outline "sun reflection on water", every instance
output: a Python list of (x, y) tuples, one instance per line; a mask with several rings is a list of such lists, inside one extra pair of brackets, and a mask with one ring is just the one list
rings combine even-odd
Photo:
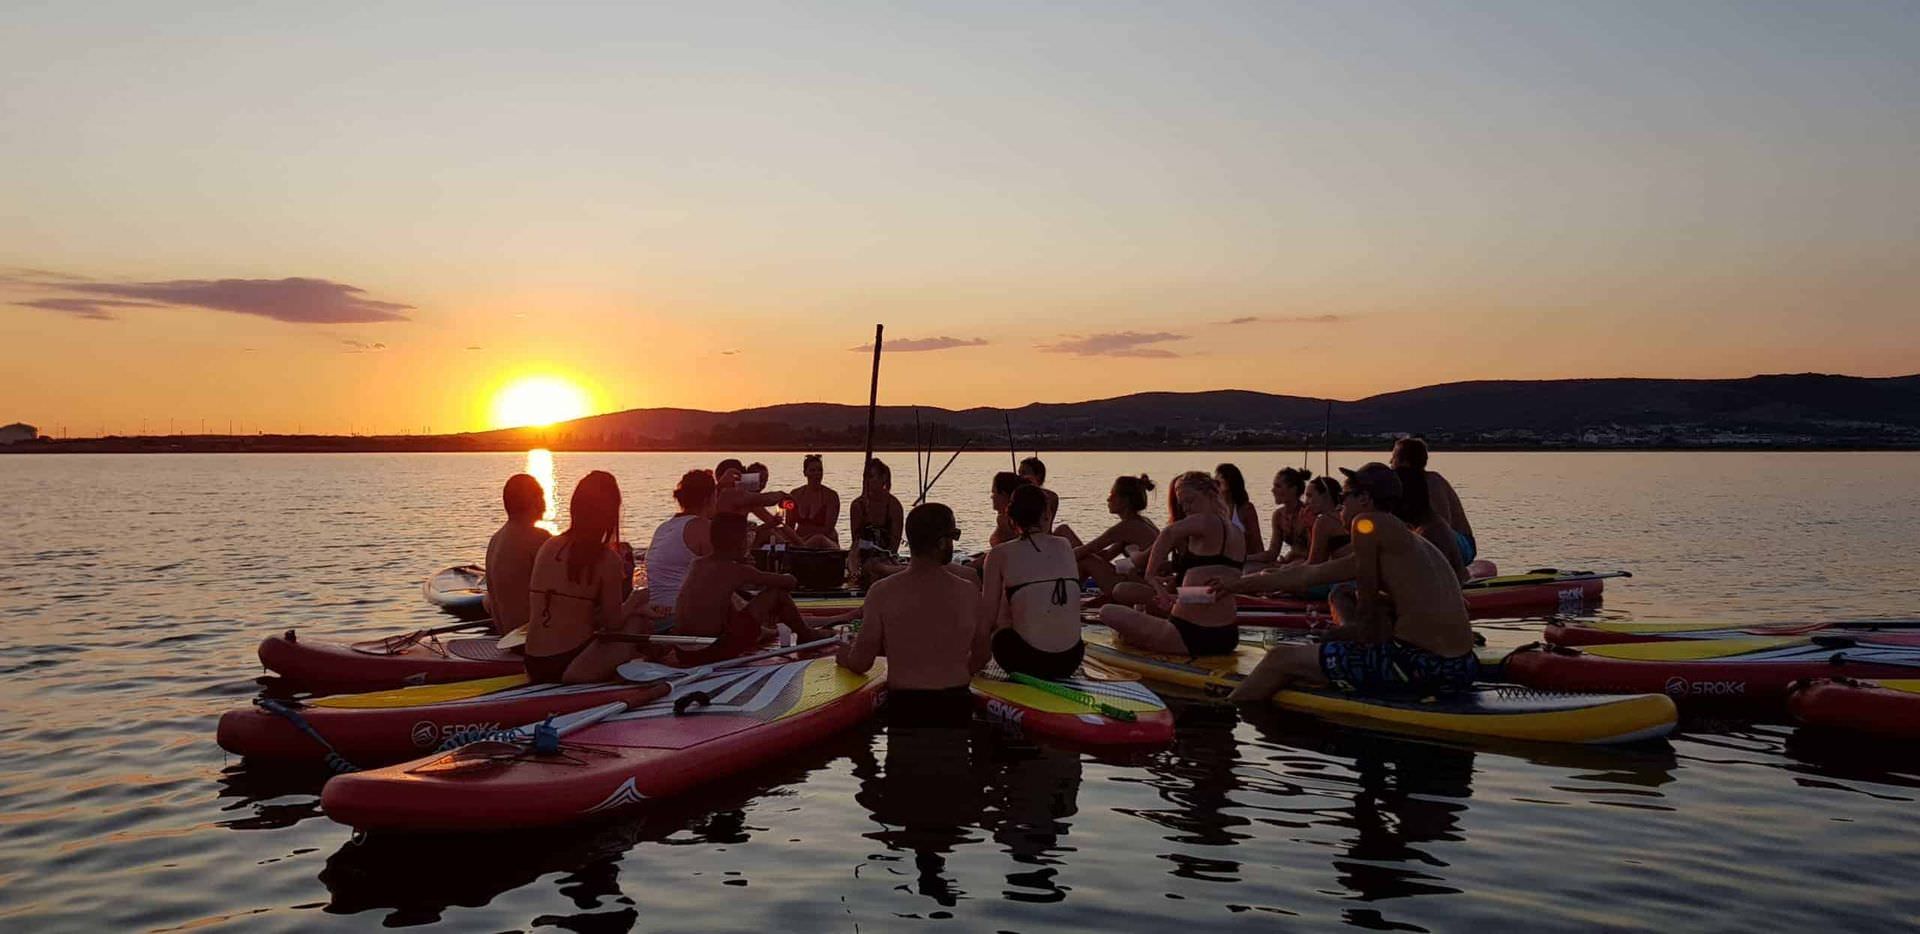
[(550, 532), (558, 534), (559, 530), (556, 519), (556, 511), (554, 463), (551, 451), (543, 448), (535, 448), (527, 452), (525, 472), (534, 477), (539, 483), (545, 495), (546, 509), (541, 519), (536, 525)]

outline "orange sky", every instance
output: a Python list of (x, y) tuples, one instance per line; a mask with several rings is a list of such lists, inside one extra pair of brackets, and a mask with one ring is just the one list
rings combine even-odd
[(598, 8), (569, 17), (488, 8), (463, 15), (350, 13), (310, 23), (254, 9), (162, 24), (48, 7), (24, 13), (0, 40), (17, 73), (0, 153), (11, 217), (0, 229), (0, 414), (58, 434), (181, 430), (444, 431), (488, 428), (493, 394), (518, 376), (555, 373), (581, 384), (598, 410), (667, 404), (720, 409), (791, 400), (865, 401), (866, 359), (852, 350), (883, 320), (892, 340), (950, 338), (951, 347), (888, 357), (884, 401), (956, 406), (1084, 399), (1148, 389), (1244, 388), (1345, 398), (1451, 380), (1626, 375), (1704, 377), (1809, 370), (1888, 376), (1920, 370), (1920, 249), (1914, 32), (1895, 8), (1812, 12), (1705, 3), (1676, 8), (1535, 4), (1118, 8), (1094, 23), (1060, 10), (988, 3), (937, 12), (768, 5), (752, 13)]

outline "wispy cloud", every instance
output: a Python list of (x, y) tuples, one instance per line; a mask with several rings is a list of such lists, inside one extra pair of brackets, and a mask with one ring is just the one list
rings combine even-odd
[(1344, 323), (1352, 319), (1348, 316), (1332, 313), (1315, 315), (1247, 316), (1237, 317), (1216, 323), (1223, 325), (1273, 324), (1333, 324)]
[(385, 351), (389, 347), (383, 342), (366, 342), (350, 339), (344, 339), (340, 342), (347, 348), (346, 352), (353, 353), (368, 353)]
[(1184, 335), (1167, 332), (1141, 332), (1127, 331), (1094, 334), (1043, 345), (1038, 348), (1044, 352), (1091, 356), (1146, 358), (1174, 358), (1182, 355), (1167, 349), (1148, 345), (1184, 340)]
[[(989, 344), (987, 340), (979, 338), (964, 339), (947, 336), (925, 338), (910, 338), (887, 341), (884, 345), (884, 350), (895, 352), (920, 352), (937, 351), (958, 348), (983, 346)], [(872, 342), (849, 348), (853, 352), (871, 352), (873, 348)]]
[(18, 302), (19, 306), (58, 312), (89, 320), (110, 321), (119, 318), (112, 309), (128, 307), (163, 307), (153, 302), (84, 298), (48, 298)]
[(360, 288), (323, 279), (297, 277), (270, 279), (173, 280), (146, 282), (83, 281), (61, 276), (42, 276), (36, 279), (15, 278), (11, 284), (32, 286), (64, 295), (20, 303), (26, 306), (68, 313), (98, 320), (114, 318), (112, 309), (131, 307), (189, 307), (257, 316), (294, 324), (352, 324), (406, 321), (410, 305), (368, 298)]

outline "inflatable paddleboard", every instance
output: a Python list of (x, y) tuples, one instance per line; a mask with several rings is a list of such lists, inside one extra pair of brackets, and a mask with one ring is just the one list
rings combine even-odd
[(676, 684), (670, 695), (578, 730), (549, 752), (536, 751), (530, 742), (482, 742), (398, 765), (338, 776), (325, 785), (321, 804), (331, 819), (362, 829), (478, 832), (589, 821), (760, 766), (869, 719), (884, 700), (884, 661), (863, 676), (839, 667), (831, 657), (726, 670)]
[(667, 694), (664, 683), (529, 684), (524, 674), (496, 678), (360, 694), (337, 695), (302, 701), (262, 699), (252, 706), (227, 711), (218, 721), (217, 740), (222, 749), (253, 759), (291, 765), (327, 765), (330, 753), (358, 768), (399, 762), (514, 727), (615, 702), (636, 706)]
[(1848, 636), (1863, 642), (1920, 645), (1920, 620), (1859, 620), (1767, 623), (1742, 626), (1725, 622), (1698, 622), (1690, 623), (1611, 621), (1554, 621), (1544, 628), (1544, 638), (1549, 643), (1568, 646), (1580, 646), (1680, 640), (1809, 637), (1824, 634)]
[(1811, 637), (1687, 640), (1590, 646), (1579, 649), (1539, 644), (1519, 649), (1506, 658), (1506, 676), (1521, 683), (1552, 690), (1619, 692), (1661, 692), (1687, 704), (1744, 708), (1768, 713), (1779, 706), (1794, 683), (1803, 679), (1842, 677), (1869, 678), (1920, 677), (1920, 647), (1864, 643), (1840, 635), (1822, 634)]
[(1795, 687), (1789, 696), (1789, 709), (1797, 720), (1809, 726), (1842, 730), (1904, 740), (1920, 739), (1920, 679), (1887, 679), (1872, 681), (1839, 678), (1815, 680)]
[[(1484, 619), (1579, 613), (1599, 607), (1606, 579), (1632, 576), (1626, 571), (1591, 572), (1544, 569), (1521, 574), (1491, 577), (1462, 584), (1462, 592), (1471, 618)], [(1287, 597), (1239, 596), (1238, 615), (1242, 625), (1267, 625), (1288, 628), (1313, 628), (1315, 620), (1325, 621), (1326, 601)]]
[[(1678, 720), (1673, 700), (1655, 693), (1626, 696), (1548, 693), (1503, 685), (1486, 685), (1456, 696), (1388, 698), (1355, 695), (1332, 690), (1282, 690), (1272, 700), (1281, 708), (1388, 732), (1433, 733), (1513, 740), (1589, 744), (1625, 743), (1665, 736)], [(1112, 632), (1086, 632), (1087, 654), (1113, 667), (1134, 671), (1148, 679), (1217, 694), (1228, 692), (1266, 656), (1263, 647), (1242, 645), (1234, 655), (1182, 657), (1146, 653), (1120, 645)]]
[[(1172, 740), (1175, 720), (1162, 699), (1143, 683), (1124, 681), (1100, 681), (1079, 677), (1045, 683), (1048, 688), (1011, 680), (997, 665), (990, 665), (988, 671), (974, 678), (970, 686), (978, 710), (988, 719), (1031, 737), (1060, 739), (1075, 745), (1098, 746), (1163, 744)], [(1113, 714), (1123, 710), (1131, 719)]]
[(486, 585), (484, 568), (476, 565), (463, 565), (443, 569), (427, 577), (421, 586), (427, 602), (460, 619), (484, 619), (488, 614), (485, 604)]
[(325, 691), (365, 691), (524, 674), (524, 659), (519, 651), (499, 648), (497, 636), (414, 633), (354, 643), (300, 638), (294, 629), (263, 640), (257, 651), (261, 665), (302, 689)]

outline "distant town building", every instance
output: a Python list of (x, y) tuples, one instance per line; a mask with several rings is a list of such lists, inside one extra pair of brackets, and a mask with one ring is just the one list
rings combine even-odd
[(34, 426), (22, 423), (15, 423), (0, 427), (0, 444), (8, 445), (16, 443), (36, 440), (40, 435)]

